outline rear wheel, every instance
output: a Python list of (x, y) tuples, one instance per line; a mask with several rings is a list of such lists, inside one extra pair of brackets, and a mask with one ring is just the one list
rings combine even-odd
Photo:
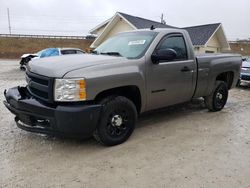
[(214, 111), (219, 111), (223, 109), (227, 101), (228, 97), (228, 87), (226, 83), (227, 82), (221, 81), (216, 81), (212, 94), (206, 97), (204, 97), (207, 108), (211, 111), (216, 112)]
[(124, 97), (120, 96), (114, 96), (112, 97), (108, 97), (104, 99), (99, 103), (103, 105), (103, 108), (99, 122), (99, 123), (94, 133), (94, 135), (95, 139), (105, 145), (110, 146), (116, 145), (120, 144), (124, 142), (129, 138), (133, 131), (134, 130), (137, 118), (137, 113), (136, 108), (132, 101)]

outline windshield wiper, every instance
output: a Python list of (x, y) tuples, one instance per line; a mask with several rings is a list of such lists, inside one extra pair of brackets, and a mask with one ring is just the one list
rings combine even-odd
[(107, 55), (114, 56), (118, 56), (122, 57), (122, 55), (118, 52), (103, 52), (99, 54), (103, 55)]

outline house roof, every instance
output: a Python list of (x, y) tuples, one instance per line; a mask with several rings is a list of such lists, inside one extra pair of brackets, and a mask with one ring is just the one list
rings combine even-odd
[(89, 33), (94, 34), (95, 31), (104, 26), (108, 24), (112, 19), (112, 18), (106, 20), (105, 21), (98, 25), (94, 28), (89, 31)]
[(207, 42), (219, 27), (220, 25), (221, 27), (221, 23), (217, 23), (213, 24), (209, 24), (196, 26), (190, 27), (181, 28), (187, 30), (189, 34), (191, 39), (194, 46), (202, 46), (206, 44)]
[[(213, 23), (215, 24), (210, 24), (194, 26), (190, 27), (179, 28), (180, 29), (184, 29), (187, 30), (190, 36), (192, 42), (194, 46), (206, 46), (206, 45), (214, 34), (218, 31), (219, 31), (220, 40), (223, 44), (223, 48), (229, 48), (229, 46), (225, 35), (222, 27), (221, 23)], [(153, 25), (156, 28), (178, 28), (170, 25), (163, 24), (159, 22), (139, 17), (126, 14), (121, 12), (117, 12), (113, 18), (108, 21), (104, 22), (95, 28), (90, 31), (93, 32), (99, 28), (105, 26), (106, 24), (105, 30), (110, 29), (111, 25), (113, 25), (109, 23), (112, 22), (116, 19), (114, 18), (120, 17), (124, 19), (132, 28), (137, 29), (144, 29), (149, 28)], [(94, 45), (99, 44), (100, 37), (106, 34), (104, 31), (101, 35), (97, 37), (95, 41), (93, 43)]]
[[(189, 34), (191, 39), (194, 46), (202, 46), (206, 44), (207, 42), (219, 27), (222, 24), (218, 23), (214, 23), (216, 24), (209, 24), (196, 26), (181, 28), (187, 30)], [(142, 29), (149, 28), (153, 25), (156, 28), (177, 28), (179, 27), (169, 26), (171, 25), (162, 24), (162, 23), (146, 19), (130, 15), (124, 13), (118, 12), (123, 17), (132, 24), (138, 29)]]
[(157, 21), (150, 20), (143, 18), (130, 15), (124, 13), (118, 12), (118, 13), (133, 25), (138, 29), (144, 29), (149, 28), (153, 25), (156, 28), (176, 28), (176, 27), (160, 23), (161, 22), (155, 22)]

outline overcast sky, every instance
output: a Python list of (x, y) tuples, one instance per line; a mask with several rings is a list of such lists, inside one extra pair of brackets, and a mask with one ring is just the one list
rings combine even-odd
[(9, 8), (10, 14), (10, 21), (13, 34), (38, 34), (65, 35), (74, 36), (87, 34), (89, 30), (114, 15), (117, 11), (157, 21), (159, 21), (162, 12), (167, 24), (179, 27), (191, 26), (205, 24), (222, 22), (226, 35), (229, 40), (250, 38), (250, 0), (146, 0), (72, 0), (0, 0), (0, 33), (9, 33), (8, 26), (7, 8)]

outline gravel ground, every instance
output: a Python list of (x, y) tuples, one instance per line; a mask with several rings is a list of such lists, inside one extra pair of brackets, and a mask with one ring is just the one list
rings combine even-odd
[[(105, 147), (98, 144), (93, 139), (82, 141), (50, 137), (26, 132), (17, 128), (14, 122), (14, 117), (3, 105), (4, 96), (0, 93), (0, 187), (109, 187), (193, 187), (235, 187), (250, 187), (250, 87), (244, 85), (243, 87), (231, 90), (228, 102), (223, 111), (215, 113), (208, 112), (204, 105), (202, 100), (195, 100), (190, 103), (184, 104), (145, 114), (139, 119), (137, 128), (134, 133), (126, 143), (113, 147)], [(24, 73), (19, 70), (17, 61), (1, 60), (0, 65), (0, 91), (13, 86), (25, 84)]]

